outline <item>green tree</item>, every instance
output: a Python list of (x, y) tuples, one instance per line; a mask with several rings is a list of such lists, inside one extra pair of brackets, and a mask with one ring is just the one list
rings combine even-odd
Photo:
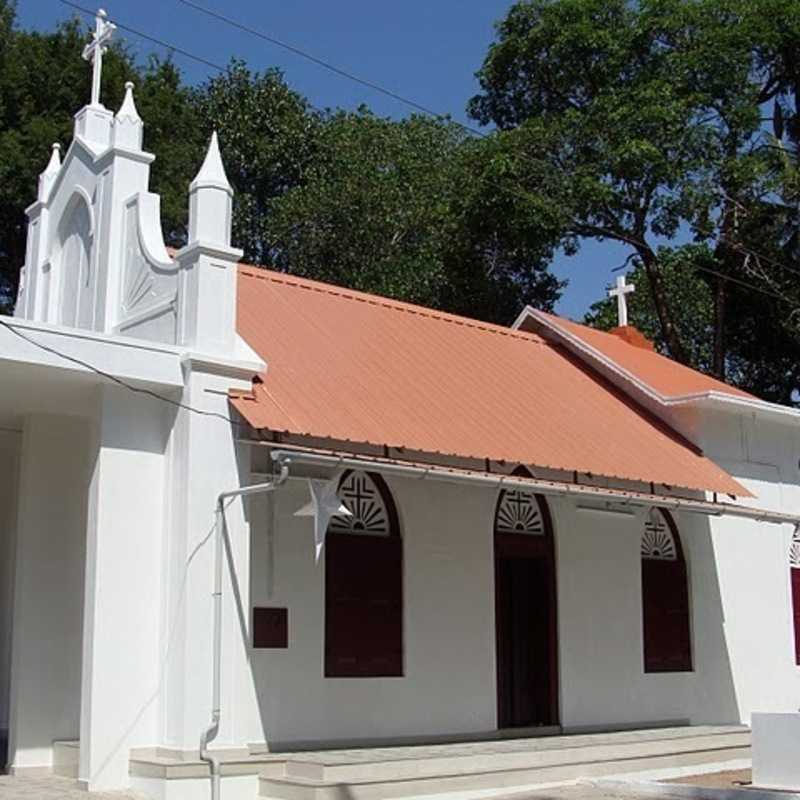
[(269, 221), (277, 265), (293, 272), (434, 307), (507, 323), (526, 301), (550, 309), (561, 285), (544, 269), (541, 247), (527, 246), (507, 215), (509, 205), (486, 193), (480, 170), (488, 167), (486, 148), (466, 140), (458, 126), (415, 115), (401, 121), (378, 118), (363, 108), (356, 113), (338, 112), (328, 116), (321, 126), (316, 152), (298, 184), (275, 203)]
[[(743, 0), (643, 0), (635, 5), (624, 0), (532, 0), (516, 3), (498, 27), (498, 36), (478, 74), (483, 92), (471, 100), (470, 113), (482, 123), (496, 123), (528, 170), (519, 183), (531, 194), (547, 197), (562, 225), (562, 242), (573, 249), (583, 237), (615, 240), (628, 246), (643, 275), (638, 282), (650, 293), (650, 310), (657, 320), (660, 340), (670, 355), (722, 375), (740, 359), (730, 327), (740, 283), (756, 280), (745, 237), (780, 188), (771, 154), (763, 145), (762, 115), (765, 105), (788, 94), (800, 41), (798, 0), (769, 0), (759, 5)], [(711, 290), (712, 318), (710, 341), (698, 348), (682, 318), (681, 298), (669, 273), (675, 269), (698, 273)], [(677, 246), (688, 235), (705, 249), (691, 252)], [(770, 359), (768, 339), (759, 337), (761, 352), (749, 358)], [(758, 287), (773, 292), (773, 304), (783, 302), (761, 277)], [(738, 381), (745, 373), (739, 364), (729, 377)], [(791, 374), (780, 396), (790, 396)], [(708, 361), (695, 360), (701, 352), (711, 352)]]
[[(134, 61), (119, 37), (104, 62), (102, 98), (108, 108), (119, 106), (125, 81), (134, 80), (137, 106), (145, 124), (144, 147), (157, 156), (151, 171), (151, 188), (162, 196), (162, 222), (167, 243), (180, 247), (186, 239), (188, 185), (201, 163), (211, 131), (217, 129), (228, 176), (235, 191), (233, 239), (249, 261), (490, 320), (509, 322), (526, 301), (550, 309), (562, 286), (546, 269), (555, 241), (545, 207), (493, 186), (497, 177), (517, 167), (501, 141), (470, 142), (451, 124), (414, 117), (400, 121), (381, 120), (368, 112), (318, 112), (288, 86), (279, 70), (255, 72), (235, 60), (223, 73), (195, 87), (187, 87), (174, 63), (153, 58), (143, 65)], [(47, 161), (51, 141), (67, 144), (72, 138), (72, 115), (89, 97), (90, 71), (80, 56), (89, 28), (75, 19), (44, 35), (14, 28), (14, 7), (0, 0), (0, 193), (0, 304), (9, 311), (15, 297), (18, 271), (24, 260), (26, 221), (23, 209), (34, 199), (37, 178)]]
[(250, 71), (243, 62), (233, 61), (225, 73), (210, 80), (196, 90), (193, 99), (206, 140), (212, 130), (217, 130), (228, 177), (236, 193), (233, 223), (233, 241), (245, 251), (245, 258), (254, 264), (269, 265), (273, 258), (272, 212), (274, 201), (298, 185), (316, 149), (320, 118), (310, 107), (305, 98), (287, 86), (280, 71), (274, 68), (261, 73)]

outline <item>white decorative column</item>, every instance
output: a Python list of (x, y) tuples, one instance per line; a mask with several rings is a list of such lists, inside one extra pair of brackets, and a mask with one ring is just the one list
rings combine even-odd
[(79, 780), (87, 790), (117, 789), (128, 785), (130, 748), (150, 746), (158, 741), (165, 630), (160, 627), (165, 536), (167, 460), (165, 456), (168, 432), (174, 410), (167, 404), (116, 386), (98, 386), (91, 451), (91, 469), (86, 534), (86, 563)]
[[(249, 390), (253, 376), (265, 367), (236, 334), (237, 263), (243, 253), (230, 245), (233, 192), (226, 176), (215, 134), (202, 166), (190, 188), (189, 243), (175, 256), (180, 266), (179, 293), (179, 344), (186, 348), (183, 406), (178, 412), (172, 436), (170, 545), (167, 614), (176, 633), (176, 647), (171, 650), (168, 671), (165, 740), (168, 746), (198, 754), (201, 734), (209, 726), (212, 708), (212, 670), (214, 515), (218, 495), (250, 483), (249, 451), (236, 443), (241, 431), (227, 419), (232, 415), (228, 399), (230, 389)], [(241, 498), (236, 500), (225, 509), (236, 579), (225, 555), (222, 612), (223, 616), (222, 717), (219, 733), (210, 746), (246, 752), (247, 741), (241, 712), (235, 700), (244, 694), (254, 706), (256, 701), (249, 665), (249, 530)]]
[(53, 740), (77, 740), (79, 733), (81, 677), (81, 645), (86, 509), (86, 489), (89, 467), (86, 439), (88, 430), (85, 421), (64, 416), (32, 415), (25, 419), (21, 443), (14, 584), (9, 741), (9, 759), (13, 773), (47, 771), (53, 764)]
[(227, 179), (221, 157), (216, 133), (214, 133), (202, 167), (190, 186), (189, 199), (189, 243), (175, 255), (181, 267), (179, 311), (179, 343), (197, 351), (230, 356), (234, 353), (236, 344), (236, 329), (235, 325), (237, 264), (243, 252), (230, 246), (233, 191)]

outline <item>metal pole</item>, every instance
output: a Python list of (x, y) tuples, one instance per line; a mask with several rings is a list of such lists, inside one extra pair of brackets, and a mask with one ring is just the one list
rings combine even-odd
[(280, 462), (280, 473), (274, 480), (239, 488), (221, 493), (217, 499), (215, 509), (214, 537), (215, 541), (214, 554), (213, 603), (213, 660), (212, 683), (212, 707), (210, 724), (202, 733), (200, 739), (200, 759), (209, 764), (211, 784), (211, 800), (220, 800), (220, 759), (209, 751), (208, 746), (218, 735), (222, 715), (221, 702), (222, 623), (222, 592), (224, 541), (225, 531), (225, 501), (229, 499), (263, 493), (272, 492), (288, 480), (290, 460), (288, 456)]

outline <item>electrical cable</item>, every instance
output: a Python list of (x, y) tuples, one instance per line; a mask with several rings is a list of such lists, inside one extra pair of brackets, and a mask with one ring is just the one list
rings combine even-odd
[[(462, 129), (481, 138), (487, 138), (488, 134), (452, 119), (446, 114), (440, 114), (373, 82), (350, 73), (303, 50), (266, 34), (189, 0), (177, 0), (181, 3), (209, 16), (285, 49), (311, 61), (341, 76), (377, 91), (437, 119), (445, 119)], [(226, 68), (179, 47), (109, 18), (117, 27), (158, 45), (224, 73)], [(796, 302), (787, 297), (706, 267), (694, 266), (699, 270), (725, 279), (784, 302), (796, 309)], [(507, 191), (526, 201), (536, 200), (533, 196), (523, 190), (511, 188), (495, 182), (494, 186), (501, 191)], [(741, 246), (740, 249), (756, 258), (760, 258), (789, 271), (798, 271), (793, 268)], [(94, 18), (95, 12), (70, 0), (58, 0), (63, 4), (73, 8)], [(315, 111), (322, 111), (309, 104)], [(645, 242), (640, 242), (642, 246), (647, 246)]]
[(216, 417), (231, 425), (250, 431), (250, 426), (239, 422), (220, 413), (197, 408), (165, 396), (146, 388), (136, 386), (81, 359), (64, 353), (56, 349), (35, 340), (24, 334), (12, 323), (8, 322), (0, 315), (0, 325), (21, 339), (43, 351), (69, 362), (82, 367), (132, 392), (150, 397), (186, 411), (207, 417)]

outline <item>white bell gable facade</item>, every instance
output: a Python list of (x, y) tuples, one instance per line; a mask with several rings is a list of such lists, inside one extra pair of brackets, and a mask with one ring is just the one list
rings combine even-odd
[[(270, 385), (271, 333), (254, 349), (259, 320), (285, 314), (286, 344), (342, 336), (349, 316), (329, 327), (316, 302), (380, 307), (388, 326), (399, 316), (452, 327), (453, 318), (277, 274), (243, 269), (231, 238), (232, 192), (215, 135), (188, 193), (188, 242), (173, 254), (163, 244), (158, 196), (149, 191), (150, 165), (132, 84), (116, 114), (102, 105), (98, 89), (103, 47), (114, 29), (102, 14), (87, 54), (96, 73), (91, 103), (76, 114), (73, 140), (63, 155), (55, 145), (28, 213), (28, 245), (14, 318), (0, 317), (0, 615), (0, 732), (7, 731), (7, 765), (18, 774), (57, 771), (94, 790), (132, 787), (154, 798), (256, 798), (259, 771), (280, 748), (490, 737), (505, 729), (572, 732), (682, 725), (747, 725), (753, 712), (795, 712), (800, 702), (800, 590), (793, 598), (800, 517), (800, 413), (749, 398), (713, 392), (668, 396), (547, 316), (527, 310), (513, 330), (485, 333), (532, 343), (531, 355), (570, 351), (569, 368), (642, 424), (683, 458), (711, 458), (721, 480), (753, 494), (734, 500), (700, 488), (682, 491), (644, 476), (636, 480), (519, 463), (407, 453), (387, 445), (346, 448), (310, 431), (269, 428), (243, 413), (264, 385), (287, 419), (307, 408), (310, 393), (303, 382), (311, 344)], [(338, 397), (311, 397), (322, 425), (335, 417)], [(241, 316), (242, 299), (257, 285), (273, 295)], [(294, 796), (267, 771), (266, 797)], [(356, 326), (349, 346), (358, 347), (369, 333)], [(488, 426), (501, 424), (502, 410), (485, 411)], [(343, 417), (370, 414), (347, 403)], [(424, 408), (406, 412), (424, 428)], [(281, 385), (297, 409), (277, 398)], [(302, 291), (296, 314), (285, 310)], [(617, 287), (622, 309), (629, 286)]]
[[(29, 209), (28, 247), (12, 328), (3, 328), (3, 436), (4, 471), (13, 474), (19, 490), (3, 502), (3, 676), (0, 728), (8, 728), (10, 761), (16, 771), (53, 767), (53, 742), (81, 739), (79, 775), (87, 788), (126, 786), (131, 745), (170, 740), (179, 748), (195, 748), (209, 715), (211, 585), (208, 576), (212, 555), (201, 547), (212, 523), (215, 495), (246, 480), (246, 467), (228, 419), (227, 390), (249, 387), (252, 376), (265, 368), (261, 359), (236, 335), (236, 266), (242, 252), (230, 246), (232, 192), (224, 172), (215, 133), (202, 167), (189, 190), (189, 242), (172, 257), (165, 248), (159, 218), (160, 198), (147, 189), (153, 156), (142, 149), (142, 122), (137, 110), (131, 83), (116, 115), (96, 101), (76, 114), (74, 138), (62, 161), (57, 145), (40, 180), (37, 200)], [(223, 729), (219, 739), (233, 741), (233, 732)], [(235, 508), (228, 516), (231, 526), (238, 520)]]

